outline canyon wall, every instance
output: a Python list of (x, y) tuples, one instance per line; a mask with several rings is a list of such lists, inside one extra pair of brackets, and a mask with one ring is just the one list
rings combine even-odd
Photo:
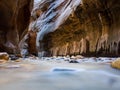
[[(33, 5), (33, 0), (0, 0), (0, 21), (1, 19), (0, 26), (0, 51), (4, 52), (5, 51), (9, 53), (19, 53), (20, 51), (24, 53), (28, 53), (34, 54), (38, 53), (39, 57), (43, 56), (74, 55), (81, 54), (89, 56), (120, 56), (120, 35), (119, 37), (120, 31), (120, 15), (119, 17), (120, 11), (120, 1), (118, 0), (37, 0), (37, 1), (34, 5), (33, 10), (32, 7)], [(30, 19), (30, 15), (31, 13), (31, 17)], [(31, 22), (30, 24), (29, 26), (29, 22)]]
[(36, 45), (40, 56), (48, 55), (52, 56), (63, 55), (74, 55), (81, 54), (89, 56), (120, 56), (120, 5), (120, 1), (118, 0), (67, 0), (42, 0), (34, 6), (34, 8), (32, 12), (32, 21), (29, 27), (29, 30), (32, 30), (37, 33)]
[(19, 43), (20, 41), (27, 32), (30, 19), (31, 9), (32, 11), (33, 5), (33, 0), (0, 0), (0, 52), (16, 53), (20, 53), (19, 47)]

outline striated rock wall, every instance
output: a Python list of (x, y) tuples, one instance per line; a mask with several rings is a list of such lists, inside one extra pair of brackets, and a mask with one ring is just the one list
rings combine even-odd
[(118, 0), (43, 0), (38, 3), (35, 6), (32, 12), (32, 21), (29, 27), (29, 29), (35, 31), (37, 34), (36, 44), (38, 51), (39, 53), (40, 51), (40, 56), (43, 55), (71, 55), (82, 54), (86, 55), (111, 56), (120, 56), (120, 15), (119, 17), (120, 11), (120, 1)]
[(19, 53), (19, 48), (18, 46), (20, 41), (26, 33), (29, 23), (31, 11), (33, 6), (33, 0), (0, 0), (0, 52), (17, 53)]

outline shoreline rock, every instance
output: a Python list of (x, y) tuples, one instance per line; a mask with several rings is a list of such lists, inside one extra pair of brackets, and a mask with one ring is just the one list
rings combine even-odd
[(9, 56), (6, 52), (2, 52), (1, 54), (0, 52), (0, 60), (4, 60), (8, 61), (9, 60)]
[(111, 65), (112, 67), (120, 70), (120, 58), (118, 58), (118, 59), (112, 62)]

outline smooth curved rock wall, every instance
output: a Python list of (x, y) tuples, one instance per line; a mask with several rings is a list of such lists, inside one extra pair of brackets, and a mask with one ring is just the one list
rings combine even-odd
[(17, 53), (19, 53), (20, 52), (19, 47), (19, 43), (20, 41), (27, 32), (26, 33), (29, 24), (31, 11), (33, 6), (33, 0), (0, 0), (0, 52)]
[(38, 52), (47, 52), (47, 55), (74, 55), (79, 54), (90, 55), (95, 56), (93, 55), (104, 56), (120, 56), (120, 5), (120, 1), (118, 0), (77, 0), (78, 4), (74, 3), (74, 0), (42, 0), (41, 2), (37, 3), (32, 12), (32, 21), (29, 28), (37, 32), (37, 38), (36, 42), (38, 50)]

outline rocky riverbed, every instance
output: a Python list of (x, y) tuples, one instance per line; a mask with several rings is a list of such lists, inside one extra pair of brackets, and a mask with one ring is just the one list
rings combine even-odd
[(19, 59), (19, 62), (11, 61), (6, 62), (8, 63), (0, 64), (0, 90), (25, 90), (81, 90), (79, 89), (86, 90), (119, 90), (120, 88), (120, 71), (111, 67), (110, 63), (116, 59), (117, 58), (104, 58), (98, 57), (100, 58), (93, 57), (89, 58), (85, 57), (80, 59), (76, 59), (75, 57), (44, 57), (40, 59), (36, 57), (28, 57), (30, 58), (23, 59)]

